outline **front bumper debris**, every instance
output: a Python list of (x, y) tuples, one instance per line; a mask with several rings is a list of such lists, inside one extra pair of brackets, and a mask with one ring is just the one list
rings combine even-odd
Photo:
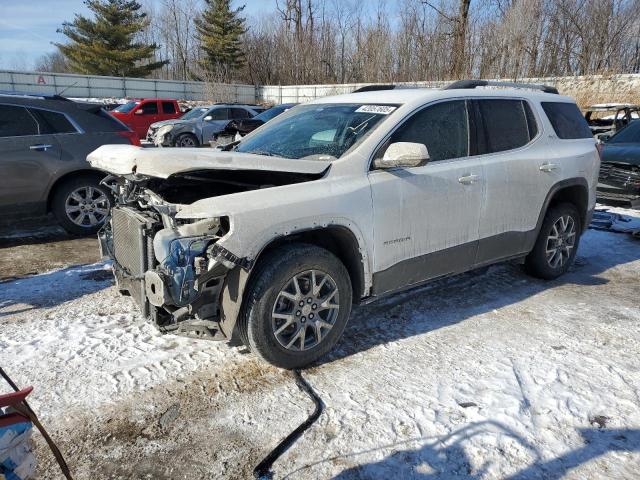
[[(111, 219), (99, 235), (101, 253), (112, 260), (117, 287), (121, 293), (130, 295), (136, 303), (144, 317), (149, 319), (162, 331), (195, 337), (221, 340), (226, 338), (219, 327), (220, 319), (220, 297), (226, 275), (231, 268), (246, 263), (215, 244), (213, 236), (199, 235), (188, 237), (171, 237), (158, 219), (129, 207), (118, 206), (112, 209)], [(154, 247), (154, 236), (159, 238)]]

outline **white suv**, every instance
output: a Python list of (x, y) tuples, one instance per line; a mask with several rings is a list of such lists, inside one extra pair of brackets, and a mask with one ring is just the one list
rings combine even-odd
[(581, 233), (587, 227), (595, 201), (599, 156), (588, 126), (573, 100), (548, 87), (510, 88), (482, 88), (487, 82), (465, 81), (443, 89), (397, 89), (362, 92), (321, 99), (295, 107), (255, 131), (226, 151), (187, 149), (146, 149), (130, 146), (103, 146), (88, 156), (92, 166), (110, 172), (116, 200), (108, 226), (100, 235), (103, 252), (112, 258), (119, 289), (132, 295), (143, 311), (162, 331), (244, 343), (257, 355), (275, 365), (291, 369), (309, 364), (331, 349), (344, 331), (353, 303), (370, 300), (441, 277), (508, 260), (520, 260), (532, 275), (550, 280), (566, 272), (574, 258)]

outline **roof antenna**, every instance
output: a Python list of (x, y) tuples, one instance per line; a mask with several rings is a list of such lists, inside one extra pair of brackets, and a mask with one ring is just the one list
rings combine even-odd
[(60, 96), (61, 97), (64, 92), (71, 88), (75, 86), (80, 82), (78, 81), (77, 81), (72, 84), (67, 86), (61, 91), (60, 92), (55, 94), (56, 96)]

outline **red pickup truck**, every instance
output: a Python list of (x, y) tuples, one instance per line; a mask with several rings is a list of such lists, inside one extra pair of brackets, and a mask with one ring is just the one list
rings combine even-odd
[(170, 99), (152, 99), (136, 99), (119, 106), (110, 112), (112, 115), (124, 123), (137, 133), (140, 138), (145, 138), (150, 125), (155, 122), (179, 118), (182, 114), (179, 106), (176, 100)]

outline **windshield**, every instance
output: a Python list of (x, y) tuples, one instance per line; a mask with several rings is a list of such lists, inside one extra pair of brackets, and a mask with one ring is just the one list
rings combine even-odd
[(625, 128), (621, 130), (606, 143), (640, 143), (640, 121), (634, 120)]
[(334, 160), (341, 157), (345, 152), (363, 140), (385, 117), (396, 109), (397, 105), (330, 104), (311, 104), (297, 106), (264, 127), (256, 131), (236, 146), (236, 151), (240, 152), (296, 159)]
[(127, 103), (119, 106), (114, 109), (113, 111), (124, 113), (128, 113), (132, 111), (138, 104), (140, 102), (133, 101), (131, 101)]
[(198, 118), (204, 115), (209, 109), (209, 107), (196, 107), (191, 110), (183, 115), (180, 119), (188, 120)]

